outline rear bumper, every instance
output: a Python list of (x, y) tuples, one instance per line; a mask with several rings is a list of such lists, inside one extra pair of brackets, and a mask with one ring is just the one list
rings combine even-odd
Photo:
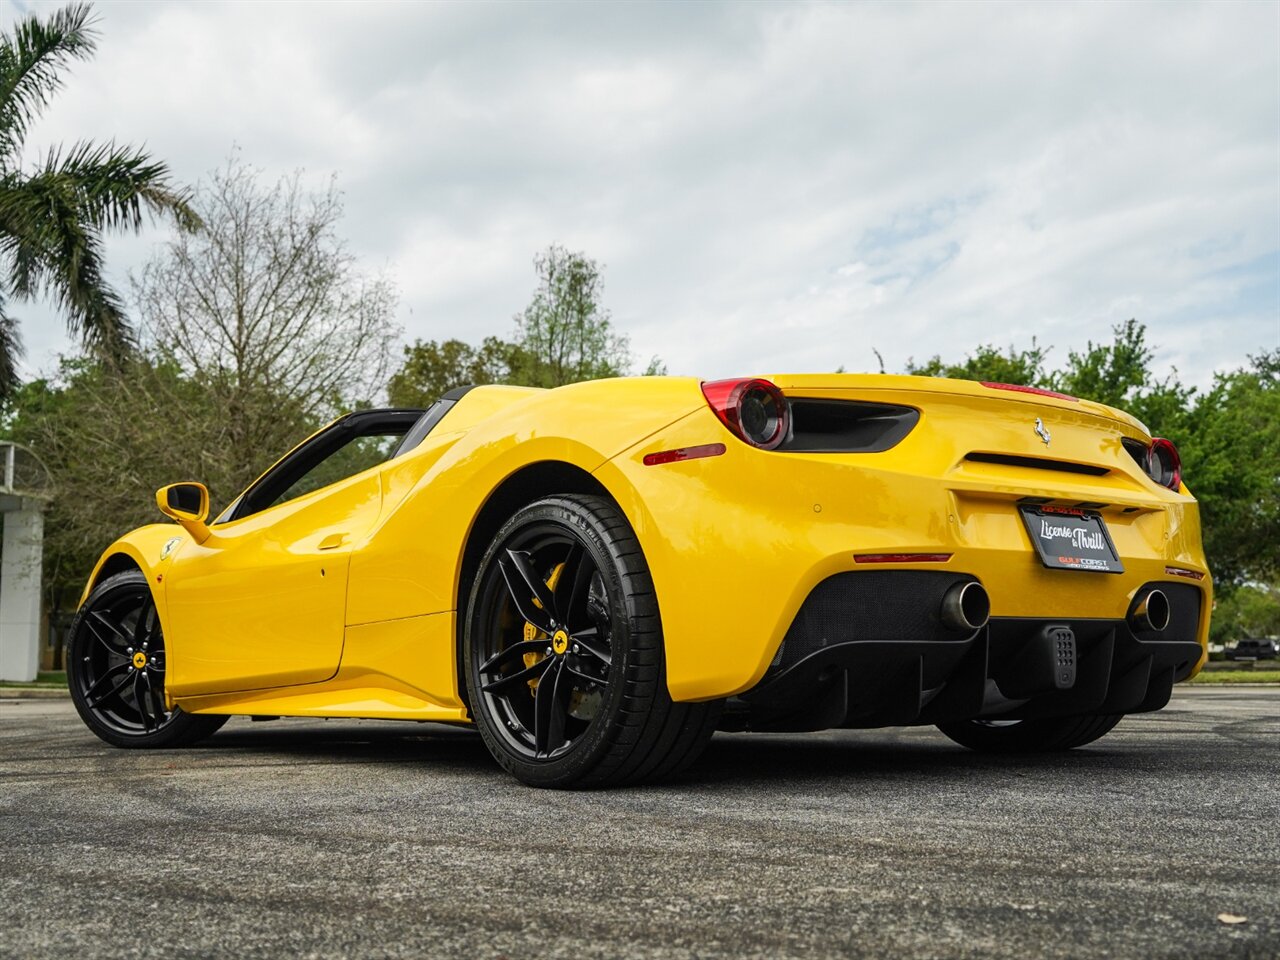
[[(1201, 545), (1197, 503), (1187, 494), (1156, 486), (1137, 468), (1114, 429), (1071, 411), (1036, 410), (1053, 434), (1055, 456), (1068, 462), (1112, 464), (1105, 476), (967, 461), (971, 449), (1016, 450), (1030, 432), (1024, 404), (1009, 405), (1016, 417), (966, 408), (960, 400), (932, 397), (917, 429), (890, 451), (866, 454), (783, 454), (755, 449), (731, 436), (708, 408), (700, 409), (607, 462), (595, 474), (620, 504), (638, 536), (653, 579), (662, 616), (669, 693), (680, 702), (739, 695), (760, 685), (808, 595), (824, 581), (838, 574), (943, 572), (980, 581), (990, 596), (992, 617), (1047, 621), (1122, 620), (1144, 584), (1184, 577), (1184, 584), (1202, 595), (1202, 616), (1190, 640), (1207, 641), (1211, 587)], [(1019, 503), (1027, 499), (1067, 506), (1083, 505), (1102, 514), (1125, 569), (1120, 575), (1049, 569), (1042, 564), (1019, 513)], [(716, 442), (726, 445), (724, 455), (647, 467), (642, 460), (649, 453)], [(949, 557), (941, 563), (863, 564), (854, 559), (862, 554), (929, 554)], [(910, 404), (911, 395), (885, 397)]]
[(842, 574), (827, 579), (808, 596), (762, 681), (731, 702), (726, 725), (737, 729), (794, 730), (941, 723), (982, 717), (1011, 720), (1099, 713), (1127, 713), (1157, 710), (1167, 704), (1173, 684), (1189, 676), (1199, 662), (1203, 648), (1196, 638), (1203, 609), (1200, 589), (1183, 583), (1153, 582), (1142, 585), (1135, 600), (1156, 587), (1167, 593), (1171, 608), (1170, 624), (1162, 631), (1137, 631), (1124, 619), (1010, 617), (993, 619), (986, 627), (968, 636), (955, 634), (940, 623), (936, 613), (947, 588), (974, 578), (961, 574), (886, 571)]

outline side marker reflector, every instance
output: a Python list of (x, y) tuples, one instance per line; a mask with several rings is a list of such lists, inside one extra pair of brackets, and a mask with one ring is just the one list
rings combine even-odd
[(948, 562), (953, 554), (947, 553), (886, 553), (882, 554), (858, 554), (853, 556), (856, 563), (919, 563), (924, 562), (935, 563)]
[(642, 458), (644, 465), (649, 466), (722, 455), (726, 452), (726, 446), (722, 443), (714, 443), (659, 452), (646, 455)]
[(1204, 579), (1205, 575), (1203, 572), (1194, 570), (1169, 566), (1166, 566), (1165, 571), (1167, 575), (1177, 576), (1199, 581)]

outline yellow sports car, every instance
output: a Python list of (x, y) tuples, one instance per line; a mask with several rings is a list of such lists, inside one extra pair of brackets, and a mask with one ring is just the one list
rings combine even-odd
[(90, 577), (69, 638), (68, 677), (75, 704), (90, 730), (119, 747), (170, 747), (213, 733), (229, 715), (383, 718), (476, 725), (497, 762), (526, 784), (555, 787), (630, 783), (673, 775), (693, 762), (715, 730), (786, 731), (933, 723), (961, 745), (989, 751), (1062, 750), (1100, 738), (1125, 714), (1159, 709), (1205, 659), (1211, 596), (1196, 503), (1182, 483), (1177, 449), (1119, 410), (1052, 392), (1003, 384), (883, 375), (807, 375), (705, 382), (687, 378), (632, 378), (582, 383), (550, 390), (497, 386), (456, 389), (425, 410), (367, 410), (343, 416), (290, 451), (211, 521), (205, 487), (181, 482), (157, 492), (159, 510), (177, 522), (140, 527), (109, 546)]

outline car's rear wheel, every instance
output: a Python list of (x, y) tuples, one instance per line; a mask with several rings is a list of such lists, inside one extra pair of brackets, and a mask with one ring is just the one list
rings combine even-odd
[(994, 720), (968, 720), (938, 725), (939, 730), (955, 742), (976, 751), (994, 753), (1022, 753), (1062, 751), (1090, 743), (1104, 736), (1122, 719), (1122, 715), (1095, 715), (1087, 716), (1008, 721)]
[(668, 777), (692, 764), (710, 738), (720, 714), (721, 703), (674, 703), (666, 689), (661, 623), (652, 581), (636, 536), (616, 506), (601, 496), (568, 495), (541, 500), (522, 509), (502, 527), (482, 560), (470, 599), (463, 643), (463, 659), (470, 712), (492, 754), (503, 767), (526, 784), (545, 787), (588, 787), (640, 782)]
[(164, 640), (156, 607), (145, 576), (134, 569), (107, 577), (93, 590), (76, 615), (69, 632), (67, 659), (68, 684), (75, 707), (88, 727), (104, 741), (120, 747), (157, 748), (187, 745), (214, 733), (227, 719), (223, 716), (192, 715), (166, 705), (164, 690), (166, 663)]

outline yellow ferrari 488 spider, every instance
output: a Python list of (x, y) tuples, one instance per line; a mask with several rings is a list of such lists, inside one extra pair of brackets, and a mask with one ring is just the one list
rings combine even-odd
[(290, 451), (210, 521), (208, 491), (193, 481), (160, 489), (157, 506), (172, 522), (139, 528), (109, 546), (91, 575), (69, 638), (68, 678), (78, 711), (97, 736), (122, 747), (170, 747), (208, 736), (230, 715), (385, 718), (475, 725), (498, 763), (525, 783), (553, 787), (621, 784), (671, 776), (692, 763), (716, 729), (769, 732), (932, 723), (963, 746), (992, 751), (1060, 750), (1097, 740), (1125, 714), (1159, 709), (1205, 659), (1211, 596), (1195, 501), (1183, 485), (1177, 449), (1119, 410), (1047, 391), (1001, 384), (896, 376), (829, 375), (738, 379), (632, 378), (582, 383), (550, 390), (497, 386), (456, 389), (425, 410), (367, 410), (343, 416)]

